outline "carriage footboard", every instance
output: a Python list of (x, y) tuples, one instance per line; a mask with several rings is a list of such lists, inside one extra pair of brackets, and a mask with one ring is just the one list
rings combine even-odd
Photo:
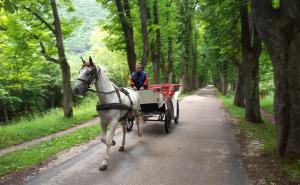
[(162, 106), (158, 107), (160, 106), (156, 103), (152, 103), (148, 104), (141, 104), (140, 107), (141, 105), (141, 110), (143, 113), (147, 113), (160, 112), (165, 112), (166, 108), (165, 110), (165, 106)]

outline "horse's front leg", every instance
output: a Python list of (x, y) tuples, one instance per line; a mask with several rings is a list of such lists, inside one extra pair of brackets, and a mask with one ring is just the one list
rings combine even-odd
[(106, 120), (102, 119), (101, 118), (101, 123), (100, 123), (102, 131), (101, 132), (101, 139), (102, 143), (106, 144), (106, 136), (107, 132), (108, 122)]
[(118, 120), (113, 120), (110, 122), (111, 126), (109, 133), (106, 140), (106, 152), (103, 160), (100, 167), (99, 168), (102, 172), (102, 170), (106, 170), (108, 166), (109, 154), (111, 146), (115, 145), (115, 141), (113, 141), (113, 138), (115, 134), (116, 129), (118, 124)]
[(119, 151), (124, 151), (125, 149), (125, 144), (126, 134), (127, 130), (126, 123), (127, 120), (123, 121), (122, 122), (122, 128), (123, 134), (122, 143), (119, 149)]

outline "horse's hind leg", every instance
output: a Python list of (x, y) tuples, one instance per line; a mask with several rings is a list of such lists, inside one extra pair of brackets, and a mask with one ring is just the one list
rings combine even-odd
[(106, 153), (104, 158), (102, 162), (100, 167), (98, 168), (102, 171), (103, 170), (106, 170), (108, 166), (109, 154), (111, 146), (115, 144), (114, 140), (113, 142), (113, 137), (114, 137), (118, 122), (118, 120), (112, 120), (110, 124), (111, 124), (111, 128), (110, 129), (109, 134), (106, 140)]
[(143, 123), (143, 116), (138, 116), (136, 117), (136, 121), (138, 132), (138, 136), (141, 137), (142, 135), (141, 125), (139, 124)]
[(123, 121), (122, 124), (122, 129), (123, 133), (122, 144), (119, 149), (119, 151), (124, 151), (125, 149), (125, 141), (127, 129), (126, 125), (126, 121)]

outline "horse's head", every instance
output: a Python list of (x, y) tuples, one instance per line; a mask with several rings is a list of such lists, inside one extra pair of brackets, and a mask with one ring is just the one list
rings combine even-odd
[(98, 77), (98, 69), (96, 65), (94, 65), (94, 64), (91, 57), (89, 57), (89, 61), (87, 62), (82, 59), (83, 64), (76, 82), (73, 88), (73, 93), (76, 95), (81, 95), (87, 92), (91, 85), (95, 83)]

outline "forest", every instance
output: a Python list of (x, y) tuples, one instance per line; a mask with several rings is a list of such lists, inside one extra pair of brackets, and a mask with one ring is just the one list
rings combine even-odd
[[(73, 108), (83, 103), (83, 97), (73, 97), (72, 88), (81, 66), (81, 57), (86, 58), (92, 56), (96, 64), (106, 69), (110, 79), (119, 86), (129, 86), (129, 76), (134, 70), (136, 64), (142, 64), (149, 76), (151, 84), (170, 83), (180, 83), (182, 92), (187, 93), (212, 83), (219, 91), (221, 96), (232, 97), (231, 105), (245, 109), (243, 119), (252, 124), (265, 124), (260, 109), (265, 109), (275, 116), (276, 148), (276, 155), (283, 158), (290, 156), (299, 156), (300, 152), (300, 27), (300, 2), (296, 0), (157, 0), (98, 0), (94, 1), (76, 0), (0, 0), (0, 58), (1, 62), (0, 91), (0, 126), (4, 127), (20, 120), (46, 114), (53, 109), (62, 109), (64, 117), (71, 119), (75, 114)], [(87, 94), (89, 98), (94, 98), (92, 94)]]

